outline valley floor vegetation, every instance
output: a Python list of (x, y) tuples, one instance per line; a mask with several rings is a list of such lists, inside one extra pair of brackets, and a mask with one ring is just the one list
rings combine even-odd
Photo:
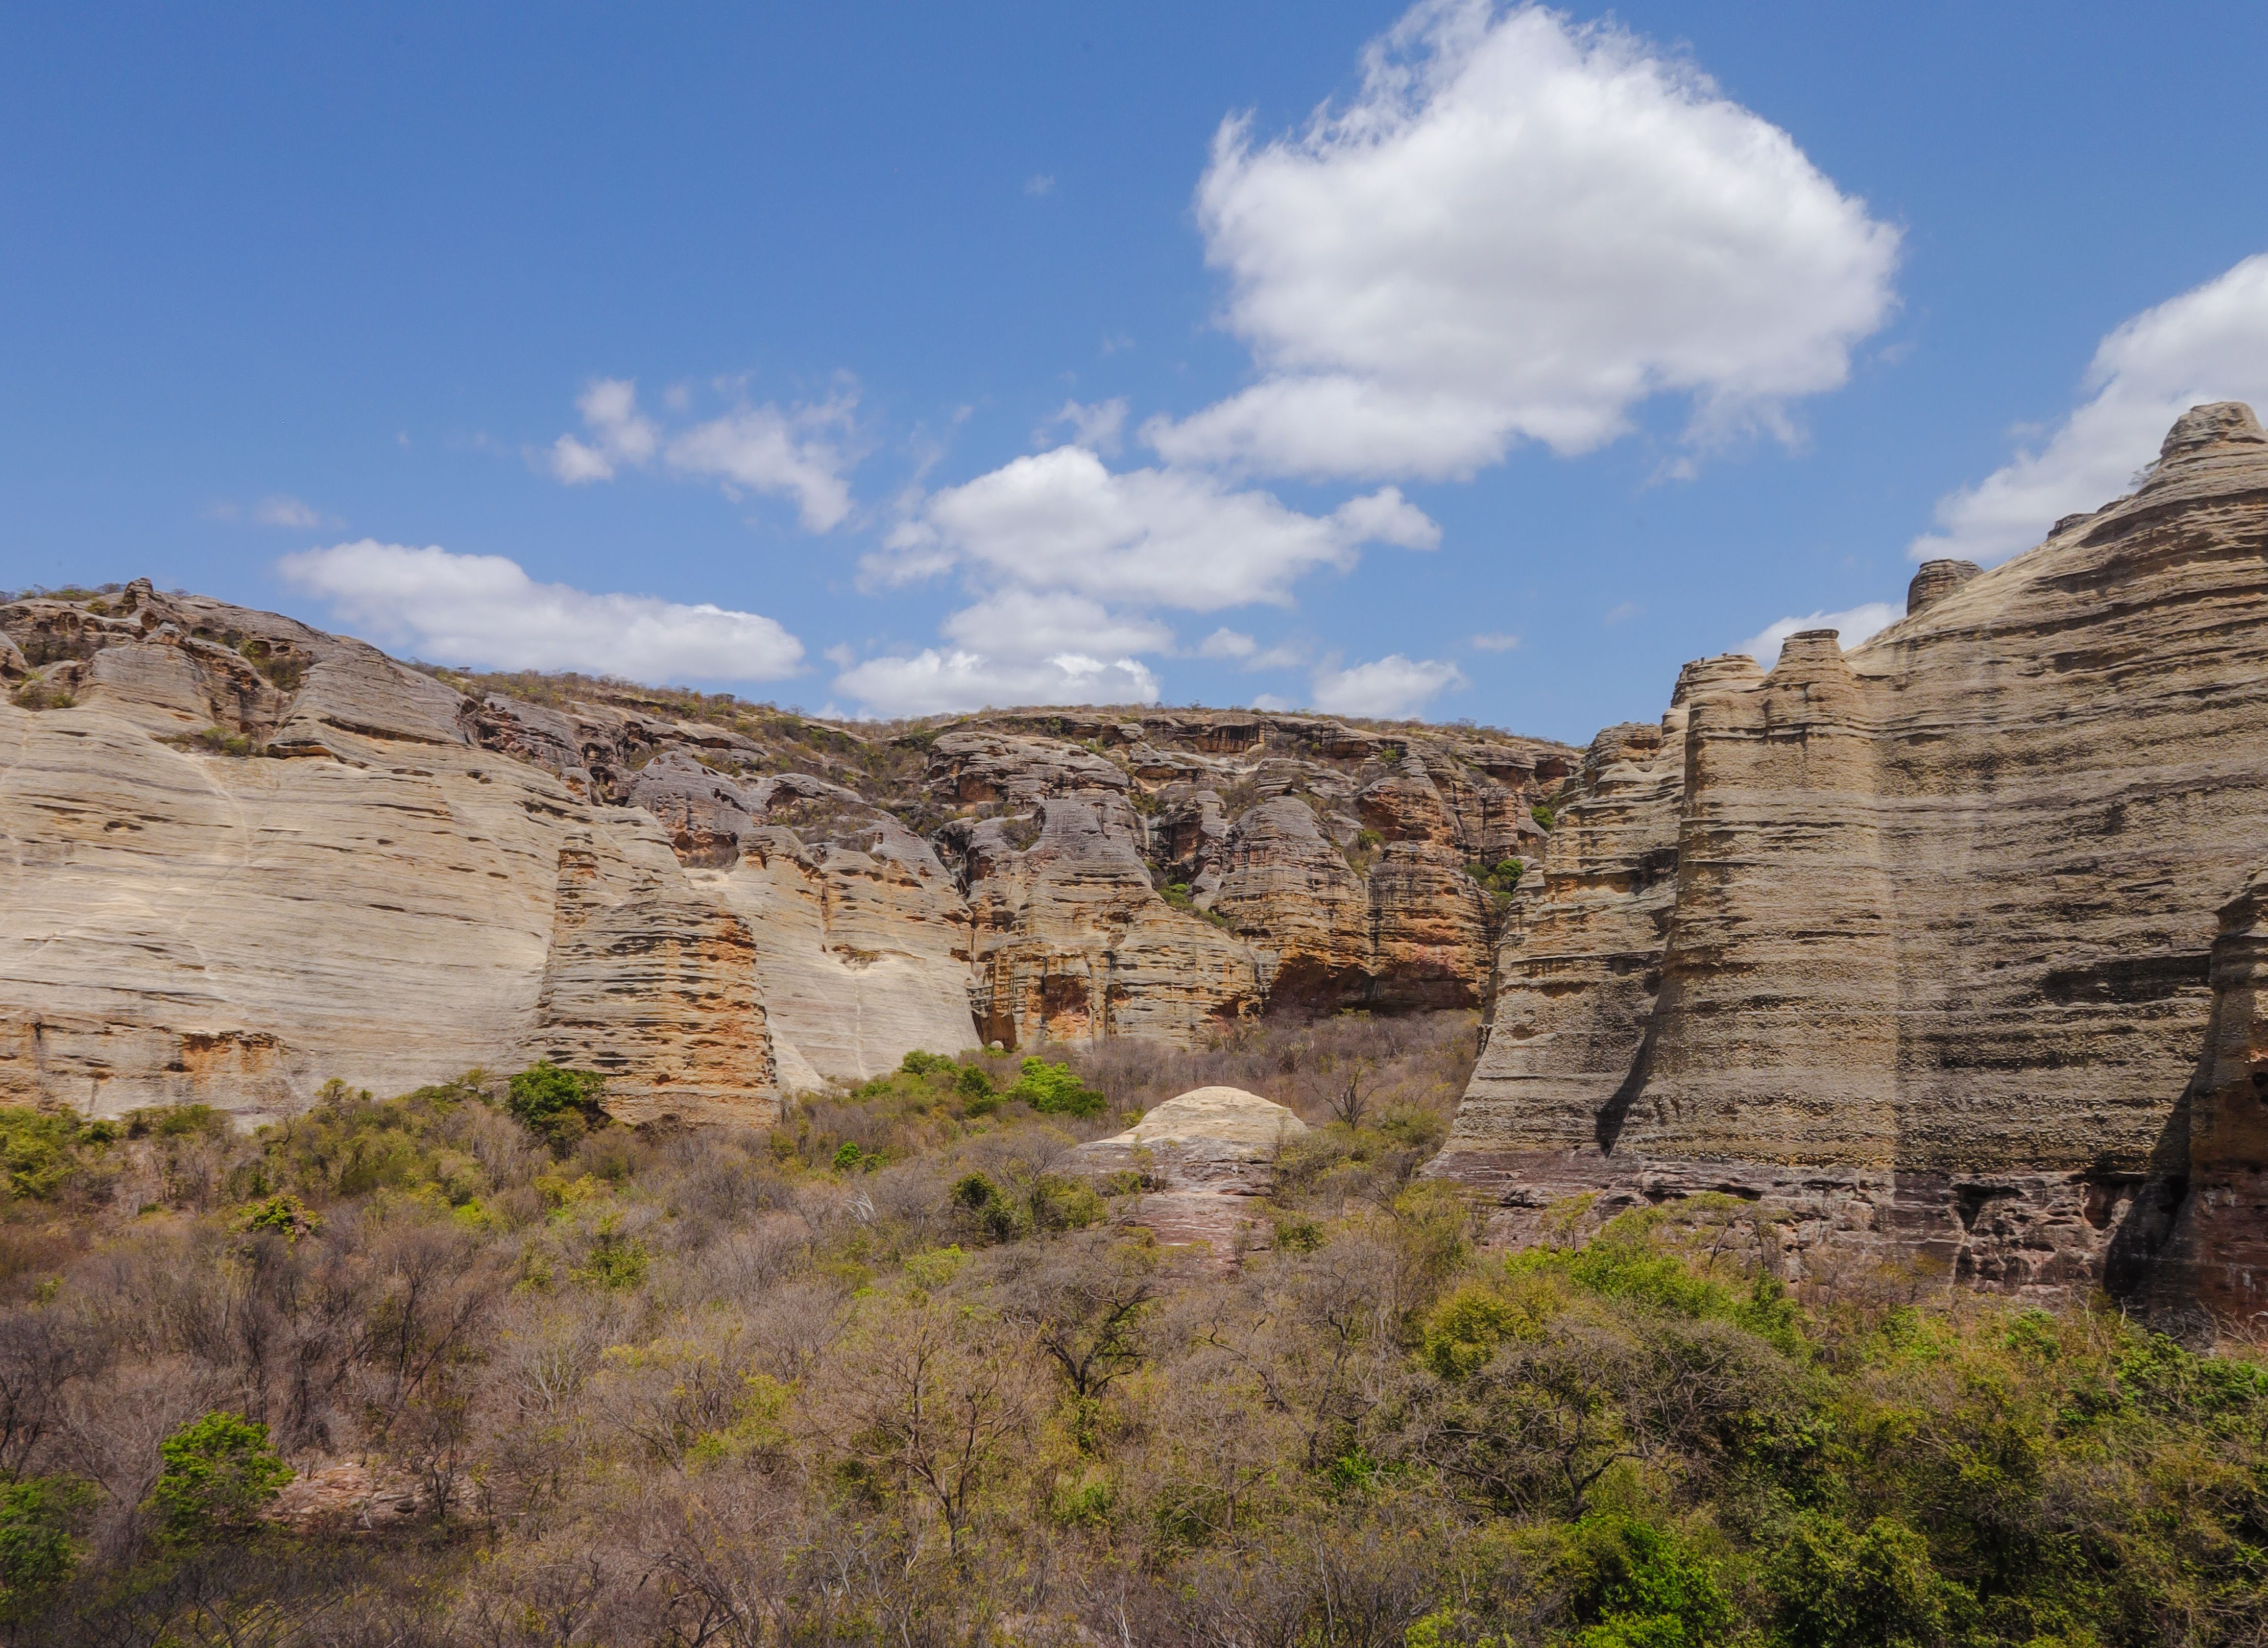
[[(596, 1078), (546, 1066), (380, 1099), (334, 1084), (309, 1113), (246, 1137), (194, 1107), (106, 1121), (0, 1109), (0, 1639), (17, 1644), (528, 1648), (570, 1644), (1215, 1644), (1221, 1648), (1648, 1648), (2268, 1643), (2268, 1371), (2241, 1344), (2200, 1355), (2102, 1308), (2035, 1309), (1901, 1272), (1791, 1292), (1756, 1261), (1768, 1246), (1749, 1205), (1706, 1197), (1624, 1215), (1584, 1242), (1507, 1255), (1478, 1250), (1467, 1202), (1418, 1171), (1440, 1142), (1474, 1053), (1469, 1014), (1263, 1028), (1194, 1054), (1116, 1042), (1064, 1059), (920, 1055), (865, 1086), (797, 1100), (770, 1130), (656, 1133), (608, 1124)], [(1289, 1102), (1314, 1126), (1278, 1162), (1265, 1247), (1233, 1268), (1115, 1223), (1139, 1183), (1074, 1173), (1067, 1152), (1182, 1088), (1219, 1080)]]

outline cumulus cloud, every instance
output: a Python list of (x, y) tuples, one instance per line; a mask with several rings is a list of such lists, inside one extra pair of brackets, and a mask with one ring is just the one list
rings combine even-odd
[(856, 699), (871, 714), (896, 717), (1019, 704), (1155, 703), (1160, 696), (1154, 673), (1134, 658), (1104, 659), (1072, 651), (1030, 661), (1005, 660), (961, 649), (928, 649), (912, 656), (871, 658), (836, 677), (834, 690)]
[(1610, 25), (1580, 26), (1538, 7), (1503, 12), (1490, 0), (1432, 0), (1366, 49), (1360, 92), (1295, 135), (1257, 145), (1245, 120), (1224, 122), (1196, 199), (1210, 261), (1230, 277), (1226, 323), (1252, 346), (1262, 376), (1249, 389), (1179, 423), (1153, 420), (1144, 434), (1169, 462), (1237, 464), (1262, 473), (1369, 477), (1469, 475), (1525, 438), (1576, 454), (1625, 430), (1634, 405), (1663, 392), (1690, 395), (1699, 434), (1752, 423), (1785, 430), (1784, 403), (1844, 383), (1852, 347), (1889, 318), (1899, 235), (1819, 173), (1786, 133), (1720, 95), (1705, 77)]
[(1199, 657), (1224, 659), (1249, 658), (1258, 649), (1254, 636), (1224, 626), (1213, 631), (1200, 643), (1197, 650)]
[(622, 467), (646, 467), (659, 459), (674, 473), (722, 482), (729, 497), (743, 490), (794, 499), (802, 524), (811, 531), (828, 531), (850, 515), (851, 504), (845, 474), (852, 463), (840, 439), (850, 430), (856, 398), (848, 394), (784, 409), (774, 405), (742, 405), (722, 416), (668, 433), (637, 408), (633, 381), (602, 379), (593, 383), (577, 401), (588, 439), (563, 433), (550, 447), (547, 462), (555, 477), (570, 486), (612, 480)]
[(957, 563), (982, 578), (1112, 600), (1204, 611), (1256, 602), (1284, 604), (1299, 577), (1322, 567), (1351, 568), (1365, 541), (1428, 549), (1439, 542), (1439, 527), (1392, 487), (1351, 501), (1326, 517), (1291, 511), (1265, 491), (1230, 489), (1209, 476), (1163, 467), (1112, 473), (1093, 450), (1071, 445), (1020, 459), (975, 480), (932, 495), (887, 541), (885, 554), (869, 561), (869, 579), (895, 582), (908, 567), (928, 574)]
[(1886, 602), (1872, 602), (1838, 612), (1817, 612), (1803, 616), (1786, 616), (1777, 621), (1733, 650), (1754, 655), (1767, 670), (1774, 666), (1784, 642), (1796, 632), (1830, 628), (1839, 631), (1841, 645), (1846, 649), (1858, 645), (1904, 615), (1903, 607)]
[(803, 645), (777, 622), (762, 614), (621, 593), (593, 593), (563, 585), (537, 582), (506, 556), (454, 554), (438, 547), (416, 548), (364, 540), (284, 556), (277, 568), (287, 582), (328, 602), (340, 621), (384, 645), (431, 659), (512, 669), (575, 669), (644, 681), (766, 681), (793, 674), (802, 660)]
[(1330, 714), (1391, 718), (1413, 716), (1442, 691), (1466, 687), (1468, 681), (1454, 663), (1434, 659), (1413, 660), (1398, 653), (1345, 668), (1329, 666), (1318, 670), (1312, 681), (1312, 706)]
[(1940, 499), (1934, 514), (1939, 531), (1916, 539), (1909, 549), (1912, 558), (1959, 557), (1990, 564), (2032, 546), (2065, 514), (2092, 510), (2131, 490), (2134, 473), (2153, 460), (2169, 426), (2180, 414), (2198, 402), (2235, 399), (2268, 407), (2268, 254), (2255, 254), (2213, 280), (2126, 320), (2101, 341), (2082, 382), (2089, 396), (2036, 451), (2026, 451), (1982, 482)]

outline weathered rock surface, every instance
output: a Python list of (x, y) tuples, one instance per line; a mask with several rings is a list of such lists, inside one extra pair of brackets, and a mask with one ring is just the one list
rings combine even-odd
[(1191, 1090), (1154, 1107), (1128, 1131), (1080, 1146), (1071, 1153), (1074, 1169), (1100, 1175), (1132, 1172), (1140, 1174), (1144, 1192), (1120, 1215), (1123, 1223), (1150, 1230), (1160, 1242), (1204, 1244), (1222, 1260), (1269, 1245), (1269, 1231), (1255, 1214), (1254, 1202), (1270, 1192), (1277, 1153), (1308, 1129), (1291, 1110), (1243, 1089), (1217, 1085)]
[(545, 1055), (608, 1072), (610, 1103), (627, 1116), (746, 1119), (768, 1114), (777, 1093), (879, 1075), (910, 1051), (1132, 1034), (1189, 1042), (1263, 1011), (1275, 984), (1291, 1011), (1470, 997), (1485, 967), (1485, 903), (1464, 866), (1538, 837), (1528, 810), (1557, 791), (1571, 751), (1476, 729), (1362, 729), (1318, 717), (1198, 711), (1021, 712), (915, 726), (887, 739), (726, 699), (568, 677), (474, 677), (414, 668), (289, 619), (136, 584), (102, 596), (0, 603), (11, 702), (0, 710), (0, 1097), (108, 1110), (194, 1099), (259, 1118), (294, 1109), (329, 1076), (385, 1091)]
[[(86, 614), (75, 624), (42, 601), (0, 607), (0, 626), (43, 658), (41, 686), (68, 687), (78, 701), (65, 708), (0, 707), (0, 1099), (68, 1102), (97, 1115), (159, 1102), (207, 1101), (257, 1119), (298, 1109), (327, 1077), (389, 1092), (447, 1078), (476, 1063), (511, 1068), (555, 1047), (621, 1074), (624, 1100), (650, 1109), (668, 1087), (745, 1116), (764, 1113), (776, 1096), (742, 932), (686, 905), (689, 887), (650, 816), (592, 809), (545, 771), (472, 747), (458, 730), (458, 694), (357, 644), (210, 602), (159, 598), (132, 585), (133, 619)], [(560, 896), (570, 850), (585, 879), (620, 890), (598, 902)], [(613, 991), (631, 971), (649, 997), (634, 1012)]]
[[(1498, 953), (1489, 1038), (1447, 1148), (1435, 1166), (1491, 1194), (1503, 1240), (1524, 1240), (1544, 1206), (1574, 1191), (1597, 1191), (1596, 1212), (1706, 1188), (1756, 1200), (1794, 1272), (1923, 1254), (1960, 1276), (2014, 1289), (2082, 1287), (2103, 1279), (2114, 1249), (2182, 1217), (2198, 1264), (2230, 1274), (2192, 1201), (2193, 1119), (2180, 1105), (2209, 1034), (2216, 913), (2268, 852), (2268, 438), (2246, 408), (2223, 404), (2185, 416), (2136, 495), (2061, 525), (2043, 545), (1989, 572), (1948, 567), (1917, 583), (1910, 616), (1846, 654), (1829, 631), (1793, 636), (1768, 676), (1743, 658), (1689, 666), (1660, 729), (1613, 728), (1595, 743), (1563, 802), (1541, 876), (1521, 883)], [(2222, 937), (2225, 1023), (2245, 1019), (2247, 905)], [(2252, 1149), (2242, 1115), (2206, 1102), (2236, 1078), (2196, 1093), (2191, 1108), (2239, 1158)], [(2232, 1197), (2257, 1193), (2225, 1166)]]

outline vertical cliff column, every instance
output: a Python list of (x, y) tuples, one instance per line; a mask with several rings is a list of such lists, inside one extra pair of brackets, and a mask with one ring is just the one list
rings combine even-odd
[[(1444, 1151), (1431, 1170), (1496, 1193), (1508, 1208), (1533, 1210), (1611, 1178), (1616, 1167), (1603, 1154), (1650, 1063), (1650, 1030), (1677, 881), (1679, 820), (1690, 695), (1706, 689), (1754, 684), (1761, 676), (1754, 658), (1738, 655), (1690, 663), (1681, 674), (1672, 708), (1660, 725), (1631, 724), (1609, 729), (1594, 739), (1561, 804), (1540, 872), (1523, 877), (1496, 953), (1490, 1026), (1481, 1059)], [(1498, 1233), (1521, 1240), (1517, 1216)]]
[[(2252, 1323), (2268, 1306), (2268, 866), (2254, 871), (2242, 894), (2223, 907), (2210, 960), (2213, 1002), (2205, 1051), (2188, 1095), (2186, 1139), (2176, 1142), (2169, 1166), (2186, 1178), (2165, 1266), (2143, 1291), (2160, 1302), (2203, 1306), (2215, 1314)], [(2146, 1219), (2150, 1199), (2143, 1199), (2136, 1213)], [(2114, 1271), (2124, 1255), (2113, 1253)]]
[(670, 1117), (688, 1121), (765, 1123), (777, 1115), (777, 1080), (750, 935), (740, 917), (699, 899), (674, 870), (604, 857), (588, 835), (571, 840), (559, 850), (555, 927), (528, 1055), (608, 1076), (607, 1107), (618, 1119), (639, 1123)]
[(1688, 717), (1676, 900), (1647, 1064), (1609, 1144), (1656, 1158), (1889, 1169), (1896, 1147), (1897, 945), (1891, 883), (1881, 857), (1875, 741), (1864, 685), (1846, 663), (1832, 629), (1790, 636), (1773, 671), (1754, 689), (1697, 695)]

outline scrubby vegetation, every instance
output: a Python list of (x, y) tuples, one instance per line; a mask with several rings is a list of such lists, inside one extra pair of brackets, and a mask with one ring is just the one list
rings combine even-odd
[[(1114, 1042), (1073, 1061), (920, 1055), (865, 1086), (801, 1099), (768, 1131), (652, 1134), (608, 1124), (590, 1076), (545, 1067), (381, 1099), (335, 1084), (311, 1112), (246, 1137), (194, 1107), (101, 1122), (0, 1109), (0, 1639), (18, 1644), (1185, 1644), (1373, 1648), (2253, 1644), (2268, 1633), (2268, 1370), (2241, 1345), (2200, 1355), (2101, 1309), (2042, 1310), (1902, 1273), (1792, 1292), (1765, 1262), (1775, 1238), (1748, 1204), (1706, 1196), (1624, 1215), (1590, 1240), (1507, 1256), (1476, 1247), (1473, 1211), (1452, 1188), (1420, 1178), (1473, 1057), (1470, 1019), (1444, 1015), (1260, 1031), (1190, 1054)], [(1272, 1247), (1234, 1269), (1150, 1242), (1117, 1221), (1142, 1186), (1072, 1172), (1069, 1150), (1187, 1085), (1250, 1086), (1297, 1107), (1315, 1128), (1277, 1164)]]

